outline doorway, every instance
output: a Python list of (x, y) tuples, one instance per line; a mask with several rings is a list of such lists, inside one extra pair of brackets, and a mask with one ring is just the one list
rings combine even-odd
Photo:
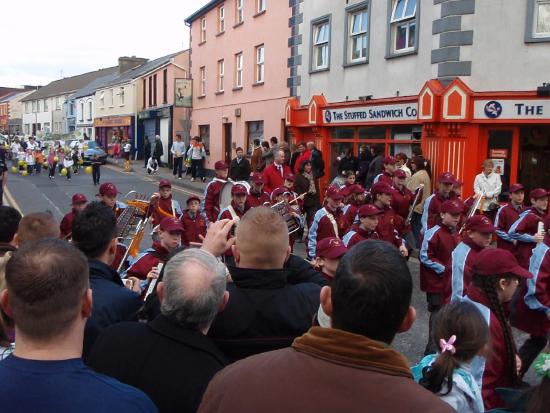
[(507, 196), (506, 194), (510, 185), (511, 176), (512, 150), (513, 147), (514, 129), (492, 129), (488, 131), (487, 158), (493, 160), (494, 166), (494, 172), (500, 175), (502, 184), (501, 198), (502, 202), (507, 200)]
[(520, 152), (518, 173), (519, 181), (529, 190), (536, 188), (548, 188), (550, 185), (550, 126), (536, 125), (531, 126), (525, 126), (520, 128)]
[(223, 150), (224, 154), (224, 159), (227, 164), (230, 164), (232, 157), (232, 124), (230, 123), (224, 123), (223, 126), (223, 138), (224, 146)]

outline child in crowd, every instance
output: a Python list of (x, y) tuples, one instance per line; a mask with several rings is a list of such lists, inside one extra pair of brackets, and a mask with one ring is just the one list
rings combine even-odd
[(384, 212), (371, 204), (360, 206), (358, 213), (360, 224), (357, 226), (353, 226), (346, 234), (343, 238), (343, 242), (348, 249), (358, 243), (368, 239), (381, 239), (376, 229), (378, 225), (380, 215)]
[(35, 169), (35, 158), (31, 149), (28, 149), (26, 154), (25, 161), (27, 165), (27, 171), (29, 174), (29, 175), (33, 173)]
[(471, 371), (471, 364), (475, 357), (485, 353), (489, 338), (489, 332), (487, 324), (483, 316), (474, 304), (464, 301), (458, 301), (442, 308), (434, 319), (431, 339), (434, 345), (440, 348), (438, 354), (432, 354), (423, 358), (420, 363), (412, 368), (415, 381), (438, 396), (452, 407), (459, 413), (480, 413), (484, 411), (483, 401), (480, 388)]
[(55, 175), (57, 164), (59, 160), (59, 159), (56, 154), (55, 150), (50, 150), (48, 156), (49, 176), (49, 180), (55, 179)]
[(36, 173), (39, 174), (40, 174), (44, 164), (44, 157), (43, 153), (41, 149), (37, 149), (34, 154), (36, 167)]
[(72, 158), (70, 154), (67, 154), (63, 159), (63, 167), (66, 171), (66, 174), (67, 180), (71, 180), (71, 174), (72, 168), (74, 165), (73, 159)]
[(74, 174), (78, 174), (79, 164), (80, 160), (79, 156), (78, 149), (76, 146), (72, 151), (72, 155), (71, 155), (73, 163), (73, 172)]
[(156, 160), (152, 157), (150, 157), (147, 163), (147, 172), (149, 175), (154, 174), (156, 174), (158, 170), (158, 164)]
[(200, 199), (195, 196), (191, 196), (186, 200), (187, 208), (182, 214), (180, 218), (184, 228), (182, 235), (182, 245), (188, 247), (193, 243), (199, 244), (202, 243), (201, 236), (205, 238), (207, 229), (207, 222), (205, 216), (200, 211)]
[(101, 161), (96, 153), (92, 158), (91, 162), (92, 170), (92, 174), (94, 186), (100, 184), (100, 173)]

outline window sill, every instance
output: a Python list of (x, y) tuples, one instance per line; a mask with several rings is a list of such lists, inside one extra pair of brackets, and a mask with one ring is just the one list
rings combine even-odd
[(344, 68), (348, 68), (351, 67), (364, 65), (369, 63), (368, 60), (368, 59), (365, 60), (353, 62), (348, 62), (344, 64), (343, 65)]
[(200, 42), (199, 41), (198, 46), (201, 46), (206, 43), (206, 39), (205, 41)]
[(222, 31), (217, 33), (216, 36), (217, 37), (222, 36), (225, 32), (225, 30)]
[(236, 28), (243, 25), (244, 24), (244, 20), (240, 22), (239, 22), (234, 25), (233, 24), (233, 28)]
[(198, 99), (203, 99), (207, 96), (205, 95), (201, 95), (196, 98)]
[(253, 18), (255, 18), (265, 14), (266, 12), (265, 8), (264, 10), (260, 11), (253, 15)]
[(239, 91), (243, 90), (243, 86), (237, 86), (239, 87), (235, 87), (231, 90), (233, 91), (236, 92), (234, 91)]
[(264, 85), (264, 81), (260, 81), (262, 82), (256, 82), (252, 84), (253, 87), (257, 87), (262, 86)]
[(393, 52), (385, 56), (386, 61), (387, 60), (390, 59), (397, 58), (405, 56), (417, 55), (418, 54), (418, 50), (416, 48), (415, 50), (411, 50), (406, 52), (397, 53)]
[(224, 93), (223, 89), (222, 91), (219, 91), (215, 92), (215, 95), (220, 95), (224, 94)]
[(550, 36), (541, 36), (537, 37), (533, 36), (530, 36), (525, 39), (525, 43), (537, 43), (550, 42)]
[(330, 67), (326, 67), (328, 68), (314, 69), (310, 69), (309, 74), (313, 74), (318, 73), (330, 71)]

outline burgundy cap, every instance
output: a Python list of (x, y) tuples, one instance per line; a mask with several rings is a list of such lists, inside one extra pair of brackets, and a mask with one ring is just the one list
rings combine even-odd
[(365, 204), (367, 205), (363, 205), (359, 208), (358, 213), (359, 217), (362, 218), (381, 214), (384, 212), (375, 206), (376, 205), (370, 204)]
[(192, 201), (198, 201), (200, 204), (200, 198), (197, 196), (191, 196), (187, 199), (186, 204), (188, 204)]
[(344, 196), (340, 190), (337, 186), (329, 186), (326, 193), (326, 196), (334, 200), (340, 200), (344, 198)]
[(228, 169), (228, 166), (226, 162), (222, 161), (217, 161), (214, 166), (215, 170), (223, 170)]
[(274, 189), (271, 194), (271, 200), (274, 201), (277, 197), (286, 193), (287, 191), (288, 193), (288, 189), (284, 187), (279, 187), (275, 189)]
[(364, 188), (360, 185), (358, 184), (354, 184), (348, 187), (351, 194), (361, 194), (365, 192)]
[(405, 171), (401, 169), (397, 169), (394, 173), (394, 177), (401, 178), (406, 178), (407, 176), (406, 172)]
[(439, 175), (438, 180), (439, 183), (448, 184), (455, 184), (456, 182), (456, 180), (454, 176), (449, 172), (444, 172)]
[(80, 193), (79, 193), (72, 195), (72, 204), (76, 204), (83, 203), (87, 202), (87, 199), (85, 195)]
[(330, 238), (325, 238), (318, 242), (316, 246), (316, 256), (321, 258), (334, 259), (338, 259), (345, 255), (348, 250), (341, 240), (337, 238), (333, 237), (328, 237)]
[(530, 193), (530, 199), (537, 199), (545, 197), (549, 195), (549, 193), (546, 189), (540, 188), (534, 188)]
[(488, 217), (484, 215), (474, 215), (466, 221), (466, 229), (482, 233), (494, 233), (495, 229), (494, 225)]
[(383, 164), (387, 164), (394, 165), (396, 164), (397, 160), (395, 157), (391, 156), (384, 157)]
[(522, 278), (528, 279), (532, 278), (532, 274), (518, 264), (517, 260), (513, 254), (507, 250), (496, 248), (485, 248), (476, 255), (473, 262), (473, 267), (474, 273), (483, 276), (488, 276), (505, 274), (510, 273)]
[(391, 186), (384, 182), (380, 182), (375, 183), (371, 188), (371, 193), (374, 195), (383, 193), (388, 194), (392, 194), (396, 191)]
[(231, 189), (231, 195), (248, 195), (248, 191), (246, 187), (245, 186), (240, 184), (235, 184)]
[(340, 190), (344, 198), (345, 198), (351, 195), (351, 186), (346, 186)]
[(99, 190), (99, 194), (102, 195), (112, 196), (116, 196), (118, 193), (117, 187), (112, 183), (104, 183), (100, 186)]
[(446, 200), (441, 206), (440, 211), (441, 213), (458, 214), (463, 212), (464, 208), (460, 203), (455, 200)]
[(160, 223), (160, 228), (164, 231), (174, 232), (177, 231), (183, 232), (184, 229), (182, 224), (180, 220), (176, 218), (172, 217), (165, 217)]
[(288, 174), (284, 175), (284, 180), (292, 181), (293, 182), (295, 181), (295, 177), (294, 174), (290, 173), (286, 173)]
[(258, 184), (264, 184), (264, 182), (262, 174), (258, 173), (254, 173), (251, 179), (252, 182)]
[(169, 180), (165, 179), (164, 179), (159, 182), (159, 189), (165, 187), (170, 187), (171, 189), (171, 184)]
[(515, 183), (510, 186), (509, 191), (510, 193), (514, 193), (519, 191), (523, 191), (525, 190), (524, 186), (520, 183)]
[(464, 184), (465, 183), (461, 180), (457, 179), (454, 184), (454, 185), (455, 188), (459, 188), (463, 186)]

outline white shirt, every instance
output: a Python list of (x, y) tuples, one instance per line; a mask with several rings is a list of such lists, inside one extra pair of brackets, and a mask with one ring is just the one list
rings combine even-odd
[(474, 184), (474, 192), (477, 194), (482, 194), (485, 198), (482, 208), (485, 212), (488, 208), (490, 203), (497, 202), (502, 189), (502, 185), (500, 175), (493, 172), (487, 176), (483, 173), (478, 174), (475, 179)]

